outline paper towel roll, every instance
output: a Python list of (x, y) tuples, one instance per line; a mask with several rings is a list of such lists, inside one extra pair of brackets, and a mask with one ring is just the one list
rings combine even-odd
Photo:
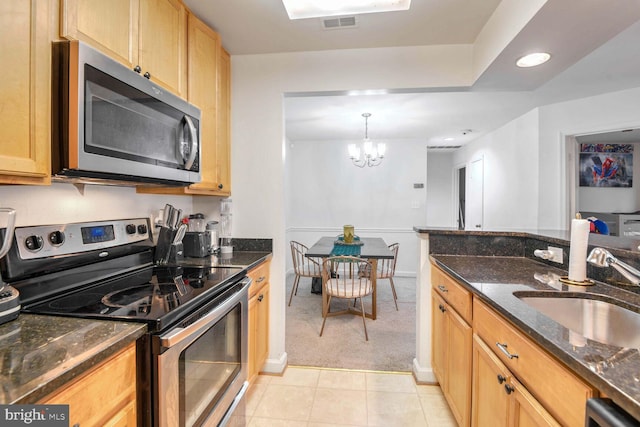
[(571, 235), (569, 259), (569, 280), (574, 281), (581, 282), (586, 280), (586, 261), (588, 245), (589, 231), (590, 230), (589, 221), (585, 219), (573, 219), (571, 223)]

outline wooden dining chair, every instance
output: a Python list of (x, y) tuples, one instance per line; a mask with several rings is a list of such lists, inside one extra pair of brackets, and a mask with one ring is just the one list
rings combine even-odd
[(380, 259), (378, 262), (378, 266), (377, 279), (388, 279), (390, 283), (396, 309), (398, 311), (397, 295), (393, 280), (395, 274), (395, 270), (397, 258), (399, 247), (399, 243), (394, 243), (388, 246), (389, 250), (393, 253), (393, 259)]
[(298, 285), (301, 277), (320, 278), (322, 277), (321, 268), (322, 270), (322, 260), (320, 259), (305, 257), (308, 247), (303, 244), (296, 241), (291, 241), (290, 243), (295, 277), (288, 305), (289, 307), (291, 304), (293, 295), (298, 293), (297, 292)]
[[(327, 310), (323, 315), (323, 319), (320, 336), (322, 336), (327, 317), (349, 313), (362, 315), (365, 337), (368, 342), (368, 336), (365, 318), (364, 306), (362, 298), (372, 294), (373, 290), (373, 284), (369, 277), (364, 276), (361, 272), (366, 270), (371, 271), (372, 266), (370, 262), (361, 258), (346, 256), (337, 256), (325, 259), (322, 270), (323, 292), (327, 293), (328, 301)], [(354, 308), (350, 307), (345, 310), (335, 312), (331, 312), (331, 302), (333, 298), (360, 300), (360, 314), (355, 309), (355, 301)]]

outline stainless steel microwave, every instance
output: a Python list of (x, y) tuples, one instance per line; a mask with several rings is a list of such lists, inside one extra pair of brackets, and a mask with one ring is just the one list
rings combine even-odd
[(52, 71), (52, 174), (54, 179), (89, 183), (96, 182), (129, 185), (154, 184), (182, 186), (197, 182), (201, 180), (199, 131), (201, 114), (198, 108), (84, 43), (77, 41), (53, 42)]

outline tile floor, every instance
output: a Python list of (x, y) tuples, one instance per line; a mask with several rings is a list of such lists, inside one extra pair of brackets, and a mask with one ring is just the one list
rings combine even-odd
[(248, 391), (247, 406), (248, 427), (319, 427), (342, 426), (455, 427), (456, 423), (438, 386), (417, 385), (411, 374), (300, 367), (288, 367), (282, 376), (260, 375)]

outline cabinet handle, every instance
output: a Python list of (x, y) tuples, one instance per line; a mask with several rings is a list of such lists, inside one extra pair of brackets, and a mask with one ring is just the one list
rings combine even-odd
[(256, 283), (260, 283), (265, 280), (265, 276), (263, 276), (259, 277), (256, 281)]
[(223, 189), (223, 184), (221, 183), (217, 185), (218, 189)]
[(135, 73), (140, 73), (141, 71), (141, 67), (138, 65), (136, 65), (133, 69), (133, 71), (137, 72)]
[(443, 285), (438, 285), (438, 288), (441, 292), (446, 293), (448, 292), (447, 288)]
[(439, 307), (440, 311), (444, 313), (446, 311), (445, 307), (441, 304), (439, 304)]
[(148, 79), (150, 79), (151, 76), (149, 72), (147, 72), (149, 71), (145, 72), (143, 76)]
[(260, 302), (263, 300), (264, 296), (263, 294), (260, 294), (258, 298), (256, 299)]
[(498, 342), (496, 342), (496, 346), (510, 359), (518, 358), (518, 355), (516, 354), (511, 354), (507, 349), (507, 344), (502, 344)]
[(498, 373), (497, 377), (499, 384), (503, 384), (506, 380), (506, 379), (503, 375), (499, 374)]
[(508, 395), (512, 393), (515, 389), (512, 385), (508, 384), (505, 384), (505, 390)]

